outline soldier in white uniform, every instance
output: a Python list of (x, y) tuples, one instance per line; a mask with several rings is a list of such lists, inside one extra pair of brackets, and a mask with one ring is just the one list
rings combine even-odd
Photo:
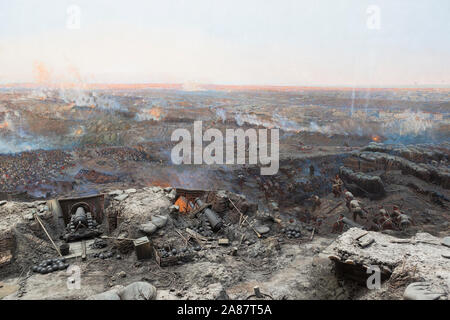
[(399, 223), (398, 221), (399, 228), (403, 231), (410, 227), (413, 223), (411, 217), (403, 213), (399, 215), (398, 219)]
[(352, 193), (348, 191), (346, 191), (345, 194), (346, 207), (348, 208), (349, 212), (351, 212), (350, 202), (354, 199), (354, 197)]
[(350, 201), (350, 209), (353, 215), (353, 220), (356, 222), (358, 216), (362, 219), (366, 219), (364, 212), (360, 203), (358, 200), (355, 199)]

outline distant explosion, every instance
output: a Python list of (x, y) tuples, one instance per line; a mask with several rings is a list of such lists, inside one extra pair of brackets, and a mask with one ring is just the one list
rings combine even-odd
[(377, 135), (373, 136), (372, 137), (372, 141), (376, 142), (380, 142), (381, 141), (381, 137)]
[(150, 120), (159, 121), (164, 118), (164, 111), (162, 108), (158, 107), (153, 107), (149, 109), (145, 109), (141, 111), (136, 114), (136, 120), (139, 121), (148, 121)]
[(0, 129), (7, 129), (9, 126), (9, 124), (6, 120), (0, 123)]

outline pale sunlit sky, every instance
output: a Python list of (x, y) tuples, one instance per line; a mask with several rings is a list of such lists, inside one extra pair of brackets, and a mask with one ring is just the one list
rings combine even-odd
[[(31, 82), (60, 82), (77, 80), (92, 83), (200, 83), (252, 85), (338, 86), (450, 86), (450, 1), (446, 0), (346, 0), (296, 0), (229, 0), (225, 1), (203, 0), (167, 0), (163, 1), (113, 0), (0, 0), (0, 83)], [(67, 28), (71, 15), (66, 10), (71, 4), (80, 7), (79, 29)], [(375, 5), (379, 10), (379, 15), (367, 12), (368, 7)]]

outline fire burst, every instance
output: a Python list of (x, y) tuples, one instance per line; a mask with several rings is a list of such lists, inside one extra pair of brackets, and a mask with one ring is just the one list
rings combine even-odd
[(153, 119), (157, 121), (161, 120), (162, 116), (162, 112), (161, 108), (156, 107), (151, 109), (150, 109), (146, 111)]
[(7, 121), (3, 121), (5, 122), (0, 123), (0, 129), (6, 129), (10, 126), (9, 125)]
[(372, 137), (372, 141), (376, 142), (380, 142), (381, 141), (381, 137), (377, 135)]

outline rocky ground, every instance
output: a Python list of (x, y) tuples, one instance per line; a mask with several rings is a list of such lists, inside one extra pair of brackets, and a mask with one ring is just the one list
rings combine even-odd
[(367, 281), (366, 273), (373, 274), (368, 269), (375, 266), (390, 280), (383, 282), (376, 290), (369, 290), (361, 294), (360, 299), (393, 299), (432, 300), (437, 299), (448, 300), (450, 293), (450, 237), (438, 238), (426, 233), (416, 233), (413, 237), (406, 239), (401, 239), (381, 233), (367, 232), (357, 228), (353, 228), (337, 238), (335, 242), (322, 252), (322, 255), (326, 255), (336, 263), (337, 267), (343, 268), (343, 271), (348, 273), (360, 271), (364, 274), (362, 280)]
[[(196, 244), (186, 243), (181, 235), (188, 236), (182, 227), (195, 223), (184, 217), (180, 217), (180, 213), (168, 211), (171, 205), (171, 193), (155, 187), (141, 190), (114, 191), (110, 193), (111, 207), (120, 206), (122, 223), (112, 234), (133, 237), (147, 234), (157, 246), (163, 247), (169, 245), (174, 248), (188, 247), (194, 254), (191, 262), (162, 268), (154, 260), (138, 262), (133, 252), (120, 253), (111, 239), (106, 250), (111, 250), (120, 255), (120, 260), (115, 256), (106, 260), (89, 256), (85, 262), (78, 258), (70, 262), (71, 266), (79, 266), (81, 271), (81, 288), (77, 290), (67, 290), (68, 271), (59, 271), (44, 275), (33, 273), (29, 267), (45, 258), (55, 257), (55, 253), (32, 217), (30, 213), (37, 212), (56, 240), (58, 232), (52, 228), (54, 218), (46, 205), (40, 202), (28, 203), (9, 202), (3, 205), (2, 214), (9, 217), (8, 221), (2, 220), (2, 228), (10, 227), (7, 231), (13, 234), (17, 240), (13, 266), (2, 268), (2, 282), (4, 286), (19, 285), (19, 290), (3, 299), (82, 299), (117, 286), (137, 281), (149, 282), (157, 288), (157, 299), (189, 299), (226, 297), (244, 299), (253, 294), (253, 287), (258, 285), (263, 293), (277, 299), (322, 298), (333, 298), (340, 284), (329, 274), (324, 276), (333, 286), (328, 289), (315, 281), (316, 266), (330, 262), (314, 262), (322, 248), (330, 244), (332, 238), (317, 237), (312, 241), (308, 240), (309, 234), (296, 240), (285, 241), (269, 234), (260, 239), (252, 236), (253, 231), (246, 227), (230, 226), (202, 245), (201, 250), (195, 251)], [(151, 221), (156, 216), (167, 217), (167, 222), (157, 230), (141, 232), (140, 226)], [(237, 237), (227, 246), (219, 245), (217, 239), (226, 235), (243, 234), (248, 238), (241, 243)], [(39, 241), (45, 244), (45, 250), (41, 248), (39, 252), (32, 250), (31, 243)], [(20, 233), (25, 231), (30, 236), (25, 239), (20, 239)], [(318, 290), (309, 290), (316, 285)]]
[[(426, 296), (441, 299), (448, 298), (447, 277), (448, 253), (441, 243), (450, 235), (448, 145), (395, 146), (371, 143), (362, 149), (316, 148), (310, 153), (282, 156), (279, 175), (271, 177), (258, 176), (259, 167), (242, 166), (238, 168), (178, 168), (153, 160), (143, 147), (93, 149), (86, 154), (79, 150), (70, 153), (71, 163), (57, 160), (55, 166), (65, 163), (64, 174), (70, 173), (74, 179), (65, 191), (46, 185), (61, 197), (83, 196), (100, 193), (105, 195), (104, 217), (99, 227), (102, 234), (111, 237), (103, 240), (105, 247), (90, 252), (86, 260), (76, 257), (67, 261), (69, 268), (46, 274), (35, 273), (31, 268), (46, 259), (56, 258), (57, 253), (34, 215), (39, 217), (57, 246), (63, 243), (64, 227), (49, 198), (38, 200), (29, 197), (9, 196), (0, 202), (0, 296), (4, 299), (85, 299), (110, 290), (111, 297), (121, 298), (142, 285), (128, 286), (138, 281), (153, 285), (145, 289), (149, 297), (159, 299), (189, 299), (212, 298), (253, 299), (253, 287), (258, 286), (266, 299), (401, 299), (408, 285), (418, 282), (405, 297), (410, 298), (429, 291)], [(354, 247), (354, 230), (345, 224), (342, 235), (333, 232), (333, 226), (341, 214), (352, 220), (342, 195), (335, 197), (331, 192), (331, 179), (339, 173), (344, 182), (344, 188), (351, 191), (364, 207), (368, 218), (357, 221), (362, 229), (374, 229), (373, 221), (379, 209), (384, 208), (390, 213), (395, 205), (412, 218), (413, 223), (405, 230), (382, 230), (369, 236), (376, 240), (365, 249)], [(378, 256), (387, 260), (381, 264), (390, 269), (389, 274), (380, 290), (368, 290), (365, 285), (341, 275), (339, 261), (357, 261), (356, 266), (366, 266), (371, 256)], [(225, 224), (219, 231), (210, 230), (202, 214), (192, 216), (181, 212), (175, 205), (183, 186), (192, 182), (204, 187), (195, 188), (204, 202), (210, 202)], [(130, 241), (116, 238), (135, 239), (148, 236), (158, 253), (166, 258), (182, 256), (181, 263), (159, 266), (155, 259), (138, 261)], [(67, 281), (71, 277), (67, 270), (80, 270), (81, 288), (69, 290)], [(21, 155), (17, 164), (24, 162), (37, 169), (30, 155)], [(320, 206), (315, 206), (311, 198), (314, 194), (320, 197)], [(435, 277), (427, 277), (424, 270), (438, 270)], [(408, 241), (391, 247), (393, 239)], [(413, 258), (403, 264), (404, 252)], [(55, 153), (56, 159), (63, 159), (66, 153)], [(180, 184), (172, 187), (170, 181), (176, 181)], [(148, 186), (149, 182), (163, 186)], [(15, 162), (11, 155), (8, 164)], [(53, 159), (49, 152), (48, 161)]]
[[(145, 234), (152, 240), (155, 247), (169, 251), (174, 248), (180, 252), (184, 248), (194, 255), (190, 261), (168, 266), (160, 266), (153, 260), (138, 261), (133, 250), (126, 250), (114, 240), (110, 239), (102, 252), (113, 252), (112, 257), (104, 259), (90, 254), (85, 262), (79, 257), (68, 261), (71, 267), (80, 268), (80, 289), (68, 289), (68, 279), (72, 276), (65, 270), (44, 274), (33, 273), (31, 267), (44, 259), (56, 257), (56, 253), (31, 214), (37, 213), (58, 245), (63, 242), (58, 238), (61, 232), (49, 207), (44, 201), (3, 203), (0, 210), (2, 234), (11, 234), (15, 240), (12, 263), (0, 269), (3, 288), (0, 288), (2, 299), (95, 299), (99, 293), (110, 292), (102, 298), (111, 297), (111, 293), (123, 293), (125, 287), (138, 281), (153, 285), (147, 297), (157, 299), (253, 299), (253, 287), (258, 286), (266, 299), (369, 299), (402, 298), (403, 291), (411, 281), (391, 283), (389, 279), (380, 290), (372, 291), (350, 280), (340, 277), (335, 271), (336, 265), (328, 257), (345, 249), (352, 255), (364, 256), (364, 249), (354, 252), (346, 248), (348, 240), (356, 231), (352, 229), (335, 240), (337, 235), (321, 232), (314, 235), (310, 224), (296, 221), (295, 225), (300, 228), (300, 238), (289, 238), (280, 232), (281, 228), (291, 223), (288, 216), (281, 216), (281, 222), (275, 222), (259, 212), (248, 212), (249, 219), (263, 234), (260, 239), (247, 223), (240, 226), (224, 215), (225, 227), (204, 242), (186, 241), (189, 236), (185, 228), (197, 229), (201, 219), (191, 218), (182, 214), (172, 205), (176, 189), (150, 187), (142, 189), (110, 190), (107, 194), (106, 211), (119, 211), (120, 225), (110, 233), (106, 222), (100, 227), (112, 237), (136, 238)], [(399, 244), (395, 250), (401, 250), (402, 254), (392, 255), (392, 250), (382, 243), (397, 238), (375, 233), (376, 245), (372, 245), (388, 260), (394, 275), (403, 257), (408, 251), (414, 258), (403, 267), (408, 270), (420, 263), (414, 280), (421, 279), (432, 283), (448, 295), (448, 289), (442, 279), (448, 279), (448, 260), (439, 239), (432, 237), (433, 246), (438, 246), (436, 253), (427, 252), (429, 244), (423, 245)], [(437, 277), (424, 276), (425, 270), (439, 267), (443, 269), (435, 273)], [(219, 245), (218, 240), (225, 238), (230, 240), (229, 245)], [(415, 257), (418, 251), (424, 251), (423, 256)], [(156, 228), (147, 228), (152, 223)], [(237, 195), (227, 194), (234, 199)], [(418, 234), (412, 241), (418, 241)], [(331, 196), (327, 201), (335, 201)], [(447, 296), (440, 295), (441, 300)]]

